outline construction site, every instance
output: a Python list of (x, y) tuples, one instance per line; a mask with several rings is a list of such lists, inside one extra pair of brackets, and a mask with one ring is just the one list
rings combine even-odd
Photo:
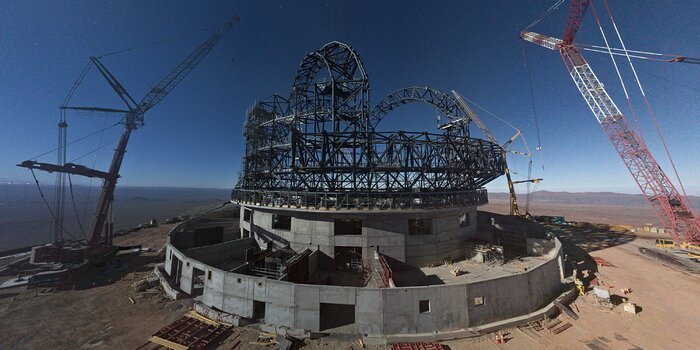
[[(597, 76), (582, 54), (583, 50), (610, 56), (626, 95), (638, 86), (653, 118), (653, 113), (639, 79), (626, 86), (618, 70), (625, 64), (636, 74), (633, 60), (650, 59), (678, 64), (700, 64), (699, 58), (627, 50), (606, 1), (560, 0), (518, 34), (522, 42), (558, 52), (573, 83), (642, 192), (661, 226), (601, 224), (592, 213), (579, 220), (566, 220), (574, 206), (539, 212), (530, 198), (542, 178), (532, 177), (533, 156), (543, 147), (531, 151), (518, 128), (511, 138), (499, 141), (476, 110), (483, 109), (451, 87), (446, 91), (423, 85), (393, 88), (386, 96), (373, 96), (367, 69), (351, 44), (336, 40), (308, 50), (295, 72), (289, 72), (290, 86), (273, 87), (246, 110), (241, 132), (244, 144), (239, 176), (228, 201), (194, 214), (153, 220), (130, 230), (114, 230), (115, 191), (131, 134), (145, 125), (145, 113), (162, 101), (240, 23), (238, 15), (222, 25), (140, 99), (131, 95), (98, 56), (89, 61), (121, 101), (123, 108), (80, 106), (69, 103), (90, 68), (85, 69), (61, 106), (57, 163), (23, 160), (17, 166), (29, 169), (52, 218), (53, 242), (0, 257), (0, 326), (4, 331), (0, 348), (239, 349), (365, 349), (420, 350), (457, 349), (690, 349), (700, 342), (698, 296), (700, 284), (700, 218), (694, 213), (679, 177), (673, 181), (655, 159), (638, 130), (619, 109), (601, 82), (613, 77)], [(67, 161), (67, 115), (76, 111), (119, 115), (122, 132), (106, 171)], [(63, 216), (71, 214), (65, 203), (74, 198), (71, 175), (101, 180), (100, 196), (83, 239), (68, 238)], [(426, 105), (437, 113), (435, 130), (404, 130), (381, 121), (405, 118), (403, 105)], [(606, 46), (577, 44), (574, 39), (587, 12), (593, 12)], [(547, 16), (566, 16), (562, 39), (529, 31)], [(507, 203), (497, 208), (485, 186), (504, 176)], [(53, 204), (47, 199), (35, 172), (56, 173)], [(514, 180), (513, 157), (525, 158), (527, 176)], [(610, 18), (615, 33), (606, 35), (599, 19)], [(609, 41), (614, 37), (623, 48), (614, 48)], [(522, 139), (526, 150), (512, 147)]]

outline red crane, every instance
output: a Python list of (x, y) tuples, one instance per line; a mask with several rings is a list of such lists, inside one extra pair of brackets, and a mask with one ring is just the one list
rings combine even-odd
[(573, 42), (587, 9), (591, 5), (590, 0), (572, 0), (569, 5), (567, 19), (562, 40), (525, 30), (520, 35), (521, 39), (531, 42), (552, 50), (559, 51), (571, 77), (595, 117), (612, 143), (648, 201), (672, 237), (678, 243), (700, 244), (700, 219), (696, 217), (684, 198), (676, 188), (654, 158), (644, 142), (637, 134), (606, 91), (588, 63), (581, 54), (578, 48)]

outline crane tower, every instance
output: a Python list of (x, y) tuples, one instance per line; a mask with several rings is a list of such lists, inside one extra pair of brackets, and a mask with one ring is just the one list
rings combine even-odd
[(552, 37), (528, 31), (521, 32), (520, 38), (555, 51), (559, 51), (573, 81), (592, 112), (632, 175), (647, 200), (672, 236), (677, 242), (700, 243), (700, 220), (693, 213), (685, 198), (679, 192), (659, 165), (643, 141), (637, 134), (609, 95), (600, 81), (573, 41), (591, 0), (572, 0), (569, 6), (567, 20), (562, 39)]
[[(89, 168), (74, 163), (56, 164), (43, 163), (32, 160), (25, 161), (18, 165), (32, 170), (72, 174), (102, 179), (101, 193), (84, 243), (78, 241), (78, 247), (70, 248), (71, 254), (65, 253), (68, 251), (59, 235), (53, 245), (33, 247), (31, 262), (78, 262), (95, 257), (103, 256), (112, 251), (113, 223), (111, 218), (114, 198), (114, 193), (131, 132), (144, 125), (144, 114), (160, 102), (201, 62), (220, 40), (225, 33), (240, 19), (235, 15), (192, 52), (146, 94), (140, 102), (136, 102), (117, 79), (97, 57), (91, 57), (90, 61), (98, 70), (125, 105), (125, 109), (75, 106), (61, 106), (61, 110), (74, 110), (113, 113), (123, 114), (124, 130), (120, 138), (107, 172)], [(56, 218), (60, 230), (64, 229)]]

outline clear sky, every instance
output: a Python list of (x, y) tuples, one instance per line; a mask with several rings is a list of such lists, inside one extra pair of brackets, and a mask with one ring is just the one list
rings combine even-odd
[[(375, 103), (393, 90), (412, 85), (427, 85), (446, 91), (455, 90), (522, 129), (533, 151), (538, 142), (523, 49), (529, 58), (543, 151), (535, 157), (534, 176), (546, 178), (539, 188), (549, 190), (638, 192), (635, 184), (573, 84), (558, 54), (519, 40), (517, 33), (555, 1), (321, 1), (248, 1), (5, 1), (0, 2), (0, 181), (31, 182), (30, 173), (14, 164), (55, 148), (60, 105), (89, 57), (175, 37), (165, 43), (102, 58), (103, 62), (138, 101), (153, 85), (233, 13), (242, 18), (204, 61), (166, 99), (146, 114), (146, 126), (133, 133), (122, 169), (120, 185), (135, 186), (232, 187), (237, 179), (244, 142), (241, 133), (245, 110), (257, 100), (290, 87), (303, 56), (332, 40), (347, 42), (358, 51), (370, 78), (371, 100)], [(700, 194), (699, 138), (700, 124), (700, 65), (645, 62), (635, 62), (687, 189), (693, 194)], [(609, 0), (628, 48), (700, 57), (700, 7), (695, 0), (678, 0), (670, 2)], [(76, 162), (106, 169), (121, 128), (115, 127), (68, 148), (68, 161), (79, 157), (101, 145), (111, 145)], [(382, 125), (384, 130), (435, 131), (435, 109), (415, 104), (394, 111)], [(93, 68), (76, 92), (72, 104), (120, 107), (114, 94)], [(584, 53), (623, 111), (629, 111), (609, 58), (599, 53)], [(69, 142), (118, 121), (113, 116), (69, 113)], [(667, 172), (671, 172), (648, 115), (639, 103), (637, 108), (649, 146)], [(566, 4), (531, 30), (560, 38), (566, 11)], [(603, 44), (590, 10), (576, 40), (583, 43)], [(512, 130), (477, 108), (477, 112), (502, 142), (513, 134)], [(512, 157), (517, 179), (527, 173), (524, 160)], [(503, 178), (488, 186), (493, 191), (506, 191)], [(40, 174), (41, 183), (53, 183), (50, 174)], [(47, 162), (55, 162), (54, 152), (38, 159)], [(631, 88), (638, 103), (640, 93)], [(522, 143), (513, 147), (523, 151)]]

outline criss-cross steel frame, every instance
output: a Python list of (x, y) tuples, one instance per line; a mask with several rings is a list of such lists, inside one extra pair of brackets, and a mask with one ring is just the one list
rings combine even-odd
[[(428, 87), (411, 87), (394, 91), (370, 110), (369, 80), (357, 53), (348, 45), (332, 41), (303, 59), (290, 91), (275, 94), (258, 102), (248, 110), (244, 130), (246, 145), (241, 177), (232, 194), (233, 201), (258, 205), (315, 208), (428, 208), (475, 205), (487, 202), (486, 191), (481, 187), (504, 173), (501, 146), (488, 141), (469, 137), (469, 114), (447, 93)], [(401, 105), (414, 102), (428, 103), (448, 119), (436, 132), (379, 132), (374, 129), (385, 115)]]

